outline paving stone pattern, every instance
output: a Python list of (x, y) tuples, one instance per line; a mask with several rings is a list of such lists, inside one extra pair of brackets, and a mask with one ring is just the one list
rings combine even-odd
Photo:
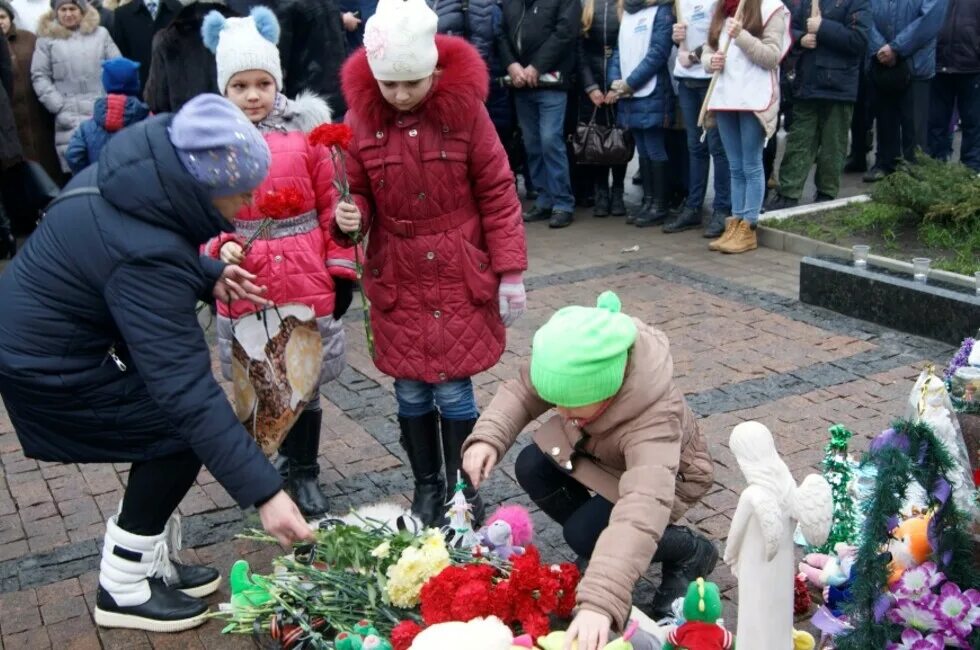
[[(799, 258), (769, 249), (732, 257), (708, 253), (697, 232), (671, 236), (626, 227), (618, 220), (597, 220), (581, 216), (573, 227), (558, 233), (536, 225), (527, 230), (532, 267), (528, 275), (529, 311), (510, 332), (507, 350), (498, 366), (474, 378), (479, 402), (485, 407), (500, 383), (514, 377), (525, 360), (533, 332), (556, 309), (569, 303), (588, 304), (605, 288), (619, 292), (626, 311), (664, 330), (670, 336), (676, 380), (702, 421), (716, 464), (716, 483), (708, 496), (683, 521), (723, 543), (743, 480), (727, 447), (728, 434), (736, 423), (757, 418), (772, 428), (778, 447), (798, 479), (819, 467), (829, 426), (841, 421), (867, 440), (901, 414), (914, 377), (926, 362), (941, 362), (953, 352), (948, 346), (802, 305), (795, 298)], [(220, 635), (220, 623), (212, 622), (197, 630), (173, 636), (95, 629), (91, 617), (104, 519), (116, 511), (127, 476), (128, 465), (59, 465), (25, 459), (5, 411), (0, 403), (0, 648), (236, 648), (251, 645), (246, 639)], [(321, 479), (337, 511), (387, 498), (407, 504), (412, 484), (398, 436), (391, 379), (376, 371), (366, 351), (358, 312), (348, 316), (349, 366), (337, 381), (323, 388), (324, 427), (320, 450)], [(179, 509), (185, 523), (185, 557), (211, 563), (224, 571), (240, 556), (249, 560), (257, 570), (265, 570), (278, 549), (234, 538), (244, 527), (259, 525), (255, 512), (242, 513), (205, 470)], [(513, 478), (513, 458), (528, 436), (524, 434), (485, 488), (487, 501), (529, 503)], [(559, 528), (534, 511), (538, 542), (549, 559), (569, 558)], [(735, 583), (728, 569), (720, 566), (712, 577), (724, 590), (727, 618), (734, 619)], [(636, 603), (648, 605), (657, 581), (656, 568), (637, 586)], [(215, 604), (228, 598), (224, 588), (211, 601)], [(638, 243), (640, 252), (621, 252)]]

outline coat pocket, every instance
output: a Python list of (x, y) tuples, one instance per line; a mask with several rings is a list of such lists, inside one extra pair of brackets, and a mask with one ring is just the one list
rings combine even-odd
[(384, 312), (390, 311), (397, 304), (398, 291), (394, 268), (393, 257), (387, 247), (381, 246), (377, 253), (368, 257), (365, 262), (365, 267), (362, 282), (364, 292), (372, 306)]
[(474, 305), (483, 305), (496, 297), (499, 289), (499, 279), (491, 267), (489, 254), (471, 243), (461, 236), (460, 241), (463, 277), (469, 299)]

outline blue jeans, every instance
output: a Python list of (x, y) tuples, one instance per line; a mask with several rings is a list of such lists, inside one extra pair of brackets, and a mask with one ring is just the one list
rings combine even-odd
[(759, 119), (751, 111), (719, 111), (715, 113), (719, 132), (728, 160), (731, 178), (732, 215), (747, 221), (751, 224), (757, 224), (765, 193), (765, 182), (763, 166), (763, 150), (765, 142), (765, 133)]
[(700, 211), (705, 198), (710, 165), (713, 159), (715, 169), (713, 211), (731, 215), (731, 180), (728, 162), (718, 129), (709, 129), (706, 133), (706, 143), (701, 141), (702, 130), (697, 123), (709, 82), (691, 84), (691, 82), (681, 79), (678, 86), (678, 97), (687, 138), (689, 161), (689, 187), (687, 208)]
[(665, 136), (664, 129), (659, 127), (655, 127), (648, 129), (632, 129), (638, 152), (640, 157), (660, 162), (666, 162), (668, 158), (665, 145)]
[(437, 384), (432, 384), (416, 380), (396, 379), (394, 385), (399, 417), (408, 418), (421, 417), (433, 411), (437, 407), (442, 417), (449, 420), (469, 420), (479, 417), (473, 386), (470, 379), (455, 380)]
[(567, 93), (563, 91), (544, 90), (515, 91), (515, 100), (518, 118), (521, 129), (530, 172), (534, 187), (538, 191), (537, 206), (544, 209), (551, 209), (573, 212), (575, 204), (571, 186), (570, 174), (564, 135), (564, 124), (567, 100)]
[(950, 125), (954, 113), (954, 109), (958, 109), (962, 126), (962, 135), (960, 161), (975, 171), (980, 172), (980, 74), (952, 74), (938, 73), (931, 82), (929, 129), (928, 145), (930, 155), (942, 160), (948, 160), (952, 153), (953, 134)]

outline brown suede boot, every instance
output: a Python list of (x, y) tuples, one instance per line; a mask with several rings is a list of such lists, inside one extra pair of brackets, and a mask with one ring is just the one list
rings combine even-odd
[(713, 251), (718, 251), (723, 243), (726, 243), (732, 236), (735, 231), (740, 220), (734, 216), (725, 218), (725, 229), (720, 238), (714, 240), (709, 243), (709, 249)]
[(732, 235), (727, 242), (723, 242), (719, 247), (718, 250), (724, 253), (731, 254), (741, 253), (756, 249), (758, 245), (757, 242), (756, 230), (745, 220), (740, 220)]

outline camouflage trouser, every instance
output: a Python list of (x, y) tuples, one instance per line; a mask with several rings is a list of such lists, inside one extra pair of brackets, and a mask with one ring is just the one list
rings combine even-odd
[(815, 183), (818, 193), (835, 198), (838, 194), (844, 161), (848, 151), (848, 138), (853, 107), (853, 103), (822, 100), (796, 100), (793, 104), (793, 122), (787, 137), (785, 151), (779, 173), (779, 195), (799, 201), (811, 166), (816, 162)]

